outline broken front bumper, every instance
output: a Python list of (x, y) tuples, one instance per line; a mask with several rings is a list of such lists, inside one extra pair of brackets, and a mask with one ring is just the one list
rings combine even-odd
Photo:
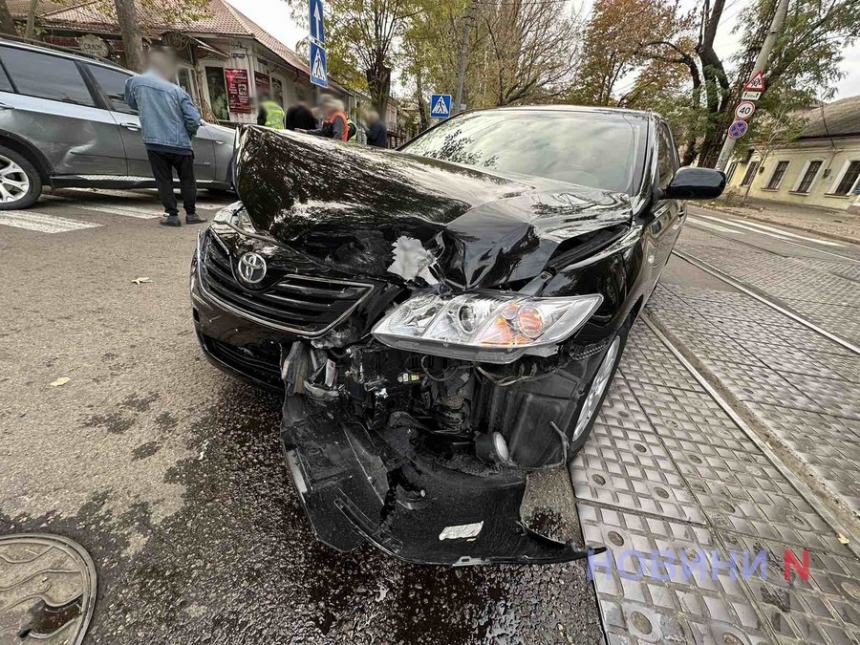
[(505, 469), (491, 474), (471, 474), (451, 468), (415, 451), (412, 430), (400, 427), (379, 433), (366, 431), (359, 423), (336, 417), (333, 413), (307, 405), (300, 397), (286, 397), (281, 437), (291, 473), (318, 540), (342, 552), (358, 548), (365, 539), (389, 554), (415, 563), (452, 565), (497, 564), (548, 564), (575, 560), (602, 551), (602, 547), (580, 550), (536, 533), (525, 527), (519, 515), (526, 484), (525, 473)]

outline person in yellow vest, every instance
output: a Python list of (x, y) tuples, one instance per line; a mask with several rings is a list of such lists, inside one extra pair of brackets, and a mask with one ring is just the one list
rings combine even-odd
[(263, 91), (258, 95), (259, 105), (259, 111), (257, 120), (257, 124), (277, 129), (285, 129), (286, 125), (285, 112), (281, 106), (273, 100), (270, 93)]

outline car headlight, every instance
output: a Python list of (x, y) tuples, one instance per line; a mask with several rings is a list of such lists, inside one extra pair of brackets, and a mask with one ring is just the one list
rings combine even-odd
[(603, 301), (599, 294), (567, 297), (526, 297), (515, 295), (468, 294), (448, 298), (429, 294), (414, 297), (402, 304), (377, 324), (372, 333), (381, 342), (395, 348), (480, 362), (509, 363), (526, 353), (549, 354), (555, 350), (554, 345), (568, 338), (586, 322)]

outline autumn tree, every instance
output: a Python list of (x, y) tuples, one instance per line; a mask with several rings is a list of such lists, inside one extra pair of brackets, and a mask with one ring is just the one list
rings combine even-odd
[[(331, 74), (352, 87), (365, 86), (369, 92), (374, 108), (381, 114), (385, 113), (390, 95), (392, 68), (401, 61), (399, 45), (411, 19), (422, 10), (418, 0), (329, 0), (326, 4), (326, 40), (327, 60)], [(294, 18), (301, 24), (307, 24), (308, 0), (286, 0), (291, 6)], [(363, 80), (358, 84), (354, 76), (356, 71), (363, 75)]]

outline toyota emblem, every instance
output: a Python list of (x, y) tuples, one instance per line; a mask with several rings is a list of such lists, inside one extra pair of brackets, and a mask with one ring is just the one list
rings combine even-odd
[(238, 273), (243, 282), (250, 284), (259, 284), (264, 278), (267, 271), (267, 265), (265, 259), (257, 253), (249, 252), (241, 256), (238, 263)]

